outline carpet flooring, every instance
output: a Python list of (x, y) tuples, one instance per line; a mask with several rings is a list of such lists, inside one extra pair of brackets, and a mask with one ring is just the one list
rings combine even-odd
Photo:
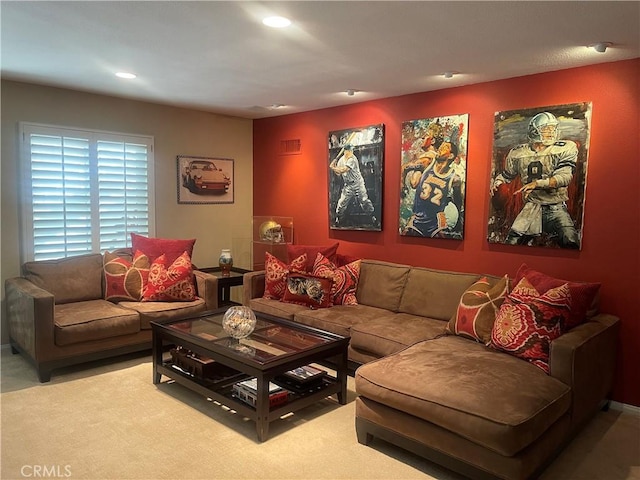
[[(381, 479), (462, 480), (460, 476), (380, 440), (367, 447), (357, 443), (354, 424), (354, 378), (349, 378), (348, 403), (343, 406), (329, 398), (272, 423), (268, 441), (257, 442), (255, 423), (174, 383), (165, 382), (153, 386), (150, 356), (138, 354), (56, 371), (50, 383), (40, 384), (32, 367), (19, 355), (12, 355), (9, 348), (1, 348), (0, 410), (1, 414), (0, 477), (4, 480), (42, 477), (97, 480), (108, 479), (288, 479), (366, 480)], [(612, 409), (598, 414), (544, 473), (540, 480), (640, 480), (640, 417), (637, 413)]]

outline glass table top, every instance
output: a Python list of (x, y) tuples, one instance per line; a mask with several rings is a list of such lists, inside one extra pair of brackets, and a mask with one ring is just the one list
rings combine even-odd
[(284, 355), (292, 354), (335, 341), (337, 337), (330, 334), (324, 335), (320, 332), (309, 331), (272, 322), (258, 316), (256, 325), (254, 330), (248, 337), (238, 340), (231, 337), (225, 332), (222, 326), (223, 312), (222, 312), (164, 325), (170, 331), (177, 331), (211, 343), (210, 348), (215, 349), (229, 349), (235, 353), (251, 359), (260, 363), (264, 363)]

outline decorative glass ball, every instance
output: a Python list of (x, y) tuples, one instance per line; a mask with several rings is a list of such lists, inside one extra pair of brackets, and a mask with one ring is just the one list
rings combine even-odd
[(232, 337), (236, 339), (245, 338), (253, 332), (256, 324), (256, 317), (254, 312), (247, 306), (231, 306), (226, 312), (223, 317), (222, 324), (224, 331)]

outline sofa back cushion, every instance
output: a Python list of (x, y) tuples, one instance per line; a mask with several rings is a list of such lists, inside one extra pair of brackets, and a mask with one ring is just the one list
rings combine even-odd
[(412, 267), (408, 274), (406, 285), (403, 292), (399, 308), (400, 312), (422, 316), (430, 318), (448, 321), (455, 313), (461, 297), (465, 290), (479, 279), (481, 275), (442, 271), (418, 267)]
[(37, 286), (46, 290), (54, 295), (55, 304), (62, 304), (74, 302), (99, 299), (103, 297), (102, 287), (103, 267), (103, 258), (101, 254), (87, 254), (63, 259), (40, 261), (25, 262), (22, 267), (23, 276)]
[(356, 293), (356, 297), (359, 304), (381, 308), (395, 312), (397, 312), (400, 304), (400, 301), (410, 267), (406, 265), (392, 263), (372, 260), (362, 260), (360, 267), (360, 276)]

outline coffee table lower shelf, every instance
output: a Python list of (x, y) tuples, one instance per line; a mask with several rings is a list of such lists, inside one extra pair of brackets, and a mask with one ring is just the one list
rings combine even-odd
[[(235, 375), (219, 380), (213, 380), (197, 377), (184, 371), (171, 362), (166, 362), (156, 366), (156, 374), (165, 376), (179, 384), (205, 397), (218, 402), (232, 409), (257, 423), (258, 436), (260, 441), (266, 440), (267, 429), (268, 423), (278, 419), (285, 414), (294, 412), (313, 404), (324, 398), (334, 394), (340, 396), (342, 388), (339, 381), (329, 376), (325, 377), (321, 389), (308, 393), (297, 393), (289, 390), (289, 397), (286, 403), (270, 407), (266, 416), (259, 415), (257, 409), (236, 397), (233, 392), (233, 384), (251, 377), (249, 375), (239, 372)], [(345, 401), (341, 399), (341, 404)]]

